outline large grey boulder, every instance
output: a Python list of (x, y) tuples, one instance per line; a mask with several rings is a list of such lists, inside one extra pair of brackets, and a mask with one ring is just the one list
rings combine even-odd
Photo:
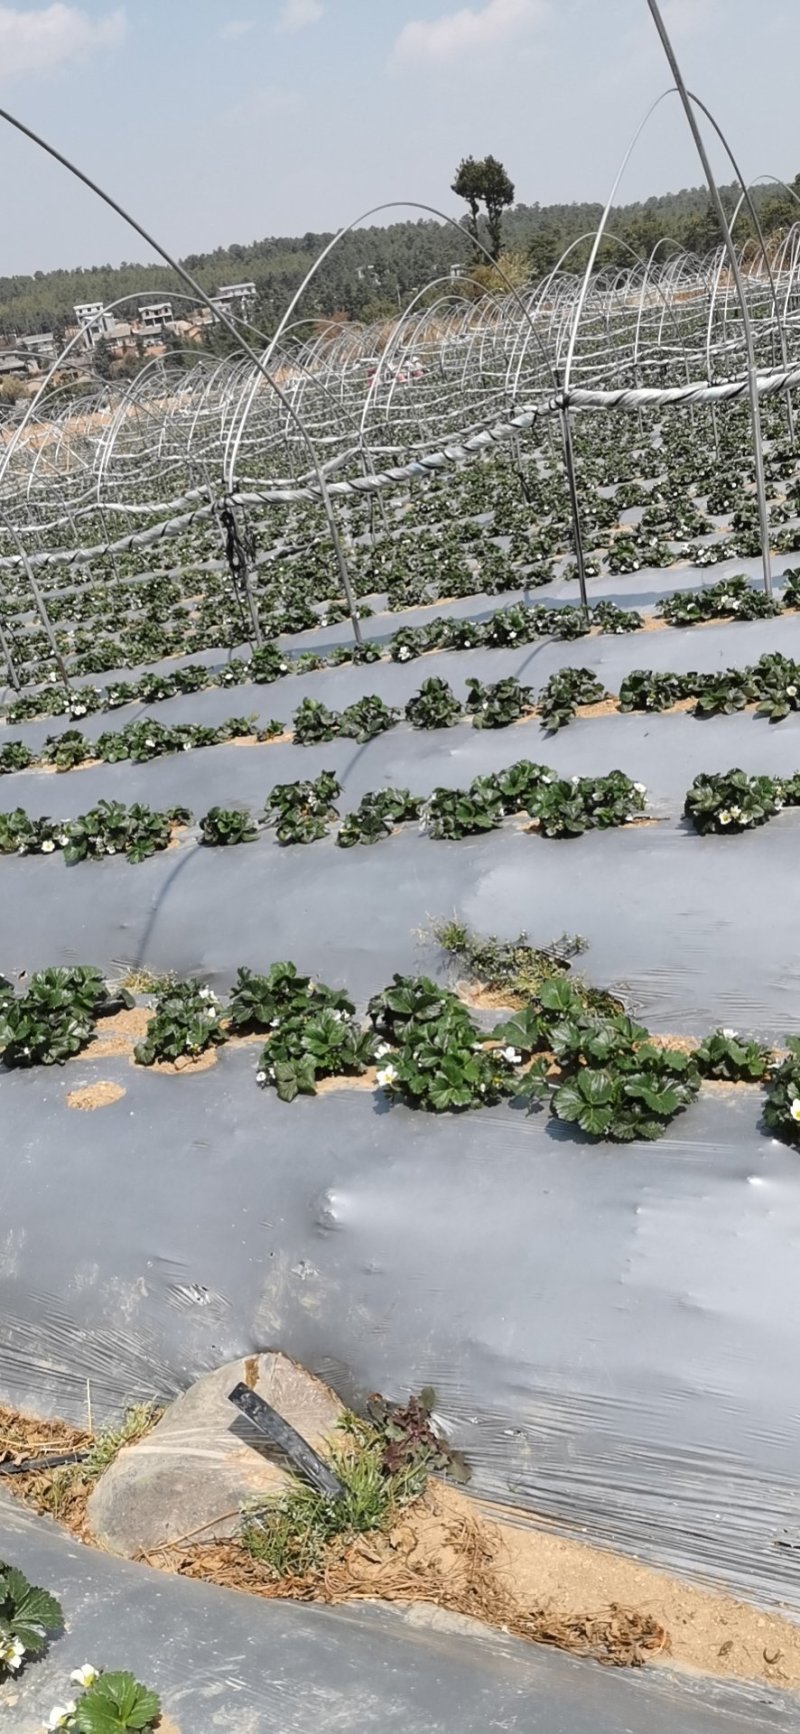
[(227, 1399), (237, 1383), (244, 1381), (277, 1410), (313, 1448), (324, 1453), (345, 1410), (334, 1394), (312, 1375), (279, 1353), (268, 1353), (233, 1362), (201, 1378), (167, 1409), (157, 1425), (142, 1441), (124, 1448), (99, 1480), (88, 1501), (87, 1514), (92, 1535), (106, 1550), (132, 1559), (182, 1540), (201, 1542), (228, 1537), (236, 1532), (242, 1506), (256, 1499), (280, 1495), (289, 1481), (290, 1469), (283, 1458)]

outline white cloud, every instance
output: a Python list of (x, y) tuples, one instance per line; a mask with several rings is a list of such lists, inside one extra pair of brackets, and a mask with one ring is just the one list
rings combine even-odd
[(518, 41), (534, 33), (547, 19), (549, 8), (546, 0), (488, 0), (478, 9), (466, 7), (433, 20), (411, 21), (405, 25), (395, 43), (394, 53), (397, 58), (408, 61), (446, 62), (459, 56), (484, 52)]
[(224, 25), (219, 32), (220, 37), (225, 40), (237, 40), (249, 34), (254, 29), (254, 20), (244, 19), (233, 19)]
[(277, 26), (281, 31), (292, 33), (299, 31), (319, 21), (324, 13), (323, 0), (284, 0)]
[(42, 10), (15, 8), (0, 4), (0, 80), (55, 70), (98, 49), (117, 47), (123, 42), (126, 32), (126, 20), (123, 10), (117, 10), (94, 20), (79, 8), (57, 0)]

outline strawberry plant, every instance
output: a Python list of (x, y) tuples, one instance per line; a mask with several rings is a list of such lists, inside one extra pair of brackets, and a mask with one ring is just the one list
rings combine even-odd
[(95, 755), (95, 748), (80, 730), (69, 729), (59, 736), (48, 736), (41, 752), (41, 763), (53, 766), (57, 771), (64, 772), (82, 764)]
[(333, 773), (323, 770), (315, 780), (302, 781), (274, 786), (268, 798), (265, 810), (266, 823), (275, 827), (277, 839), (281, 844), (308, 843), (324, 837), (332, 821), (338, 817), (338, 811), (334, 803), (341, 793), (341, 786)]
[(556, 779), (540, 787), (528, 809), (542, 835), (552, 839), (579, 835), (587, 829), (616, 827), (631, 821), (645, 810), (645, 790), (643, 784), (635, 783), (621, 771), (613, 771), (604, 777), (574, 777), (570, 780)]
[(791, 1036), (787, 1040), (788, 1055), (772, 1070), (763, 1112), (764, 1121), (768, 1130), (787, 1144), (800, 1145), (800, 1038)]
[(62, 845), (62, 829), (47, 817), (31, 819), (22, 808), (18, 807), (9, 813), (0, 812), (0, 853), (17, 853), (23, 855), (39, 853), (50, 854)]
[(588, 668), (566, 668), (552, 674), (538, 696), (537, 709), (546, 732), (553, 733), (565, 726), (575, 717), (579, 706), (597, 703), (608, 697), (603, 685)]
[(594, 605), (591, 611), (592, 625), (598, 628), (602, 633), (619, 634), (640, 630), (644, 624), (643, 616), (635, 610), (622, 608), (610, 601), (604, 600)]
[(285, 657), (275, 644), (267, 643), (253, 650), (249, 663), (246, 665), (248, 678), (259, 684), (272, 683), (289, 672), (289, 665)]
[(137, 1063), (148, 1067), (158, 1062), (173, 1062), (183, 1057), (195, 1058), (210, 1047), (225, 1042), (226, 1035), (220, 1021), (220, 1005), (216, 994), (207, 986), (200, 986), (194, 981), (169, 983), (157, 998), (154, 1013), (148, 1024), (143, 1041), (134, 1048), (134, 1056)]
[(47, 1730), (63, 1730), (65, 1734), (146, 1734), (160, 1726), (160, 1702), (156, 1693), (141, 1684), (127, 1671), (103, 1672), (86, 1663), (70, 1675), (71, 1682), (83, 1688), (79, 1697), (54, 1706), (45, 1725)]
[(344, 993), (298, 975), (292, 964), (274, 965), (268, 977), (254, 977), (242, 970), (230, 1004), (231, 1027), (252, 1029), (269, 1027), (270, 1035), (260, 1058), (256, 1080), (261, 1087), (273, 1086), (282, 1101), (291, 1102), (300, 1094), (315, 1094), (317, 1081), (328, 1076), (361, 1076), (373, 1058), (374, 1043), (370, 1034), (362, 1031), (355, 1020), (353, 1004)]
[(35, 754), (21, 741), (11, 741), (1, 744), (0, 749), (0, 775), (25, 770), (35, 762)]
[(467, 790), (437, 787), (423, 809), (423, 824), (431, 838), (453, 840), (495, 829), (499, 826), (504, 815), (503, 804), (491, 778), (475, 779)]
[(207, 846), (228, 847), (254, 841), (258, 835), (258, 825), (247, 811), (236, 809), (226, 809), (215, 805), (200, 820), (201, 842)]
[(432, 677), (425, 681), (417, 694), (408, 701), (405, 708), (406, 719), (415, 727), (422, 729), (436, 729), (450, 727), (462, 718), (462, 707), (446, 681), (437, 677)]
[(567, 981), (544, 982), (538, 999), (546, 1041), (559, 1069), (559, 1081), (552, 1087), (539, 1069), (522, 1082), (519, 1093), (536, 1105), (551, 1087), (551, 1108), (558, 1119), (575, 1124), (591, 1136), (614, 1141), (661, 1138), (670, 1121), (695, 1098), (699, 1088), (700, 1074), (691, 1056), (650, 1043), (647, 1030), (622, 1014), (606, 1014), (589, 1009)]
[(136, 803), (128, 807), (121, 803), (103, 799), (85, 814), (65, 823), (63, 833), (66, 863), (72, 864), (91, 858), (124, 854), (129, 863), (140, 863), (157, 852), (167, 848), (175, 826), (190, 823), (191, 815), (186, 808), (174, 808), (163, 812), (155, 811), (143, 804)]
[(21, 1571), (0, 1560), (0, 1681), (6, 1676), (17, 1675), (28, 1660), (39, 1658), (44, 1651), (48, 1637), (63, 1628), (63, 1614), (59, 1602), (45, 1590), (31, 1584)]
[(330, 711), (321, 701), (305, 698), (294, 714), (293, 723), (294, 740), (296, 744), (307, 745), (330, 741), (340, 733), (340, 717), (338, 713)]
[(474, 726), (480, 728), (501, 728), (509, 726), (531, 712), (534, 704), (533, 691), (528, 687), (522, 686), (516, 678), (508, 677), (493, 684), (484, 685), (474, 677), (467, 680), (468, 696), (466, 702), (466, 710), (472, 717)]
[(697, 696), (692, 715), (701, 718), (716, 715), (730, 715), (745, 708), (751, 696), (747, 670), (739, 672), (733, 668), (720, 673), (707, 675), (690, 674), (686, 676), (686, 683)]
[(702, 773), (696, 776), (685, 800), (684, 813), (699, 834), (730, 834), (765, 824), (779, 811), (783, 803), (781, 786), (768, 776), (750, 776), (739, 768), (723, 773)]
[(636, 669), (624, 678), (620, 686), (618, 701), (620, 710), (627, 713), (633, 711), (658, 712), (668, 709), (681, 699), (690, 695), (687, 688), (687, 676)]
[(345, 708), (339, 720), (339, 735), (364, 743), (389, 730), (400, 720), (400, 712), (390, 707), (377, 695), (368, 695)]
[(429, 979), (395, 977), (393, 987), (370, 1001), (369, 1014), (376, 1029), (398, 1045), (391, 1053), (377, 1073), (379, 1086), (413, 1106), (436, 1112), (490, 1105), (513, 1093), (518, 1055), (515, 1050), (485, 1049), (479, 1031), (465, 1006), (450, 991), (438, 989)]
[(388, 788), (365, 794), (356, 810), (346, 816), (341, 825), (336, 841), (340, 847), (347, 848), (359, 843), (372, 844), (390, 835), (397, 825), (419, 819), (423, 804), (420, 798), (412, 796), (408, 790)]
[(31, 977), (26, 993), (19, 997), (4, 992), (0, 1000), (0, 1055), (5, 1066), (12, 1068), (25, 1068), (37, 1065), (62, 1065), (81, 1050), (91, 1038), (97, 1018), (133, 1004), (129, 995), (123, 994), (112, 999), (98, 970), (87, 965), (68, 968), (52, 968), (36, 973)]
[(771, 1051), (758, 1042), (740, 1037), (732, 1029), (717, 1029), (696, 1049), (693, 1058), (702, 1077), (720, 1081), (739, 1082), (759, 1082), (767, 1075), (771, 1059)]
[(794, 711), (800, 709), (800, 663), (777, 653), (765, 653), (748, 673), (750, 694), (758, 700), (758, 714), (767, 716), (770, 722), (778, 722)]

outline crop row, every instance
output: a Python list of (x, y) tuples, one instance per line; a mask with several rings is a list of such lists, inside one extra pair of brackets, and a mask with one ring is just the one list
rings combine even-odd
[(117, 731), (105, 731), (95, 742), (75, 728), (48, 737), (39, 756), (18, 739), (0, 744), (0, 775), (36, 768), (54, 768), (60, 772), (101, 762), (147, 762), (163, 755), (245, 739), (263, 742), (280, 739), (299, 745), (317, 745), (342, 737), (365, 743), (405, 720), (417, 728), (431, 730), (449, 727), (466, 718), (476, 727), (500, 729), (537, 716), (548, 734), (572, 722), (582, 708), (607, 700), (621, 712), (662, 712), (689, 698), (696, 700), (692, 714), (700, 718), (739, 712), (751, 703), (774, 723), (800, 708), (800, 663), (776, 653), (767, 653), (755, 665), (708, 674), (693, 671), (683, 674), (636, 669), (626, 676), (616, 697), (605, 690), (590, 668), (564, 668), (551, 675), (538, 695), (511, 676), (487, 685), (470, 677), (463, 705), (445, 680), (431, 676), (405, 705), (403, 714), (376, 694), (366, 695), (337, 713), (318, 700), (305, 698), (294, 714), (291, 730), (274, 718), (260, 729), (255, 715), (232, 717), (215, 726), (188, 724), (164, 725), (155, 720), (133, 721)]
[[(590, 828), (608, 828), (626, 823), (643, 814), (645, 789), (617, 770), (601, 777), (559, 779), (549, 767), (522, 760), (499, 772), (475, 779), (467, 790), (437, 788), (427, 801), (403, 789), (388, 788), (366, 794), (357, 809), (343, 820), (337, 840), (341, 846), (379, 841), (404, 822), (415, 821), (434, 839), (451, 839), (497, 828), (507, 816), (527, 812), (542, 836), (572, 837)], [(0, 815), (0, 853), (26, 855), (63, 853), (68, 864), (104, 856), (123, 855), (134, 864), (168, 847), (178, 829), (192, 823), (192, 815), (184, 806), (156, 812), (145, 805), (100, 800), (95, 807), (73, 819), (54, 821), (47, 816), (31, 817), (21, 807)], [(316, 779), (275, 785), (268, 796), (263, 821), (256, 821), (246, 809), (214, 807), (199, 821), (202, 843), (211, 846), (230, 846), (253, 841), (263, 825), (274, 827), (279, 844), (306, 843), (323, 838), (339, 815), (335, 803), (342, 789), (332, 772), (322, 771)]]
[[(109, 683), (106, 687), (64, 687), (55, 678), (48, 688), (16, 698), (6, 709), (5, 721), (12, 725), (46, 716), (69, 715), (74, 721), (93, 712), (113, 710), (132, 702), (152, 703), (203, 690), (251, 683), (268, 684), (287, 676), (348, 664), (389, 660), (404, 662), (437, 650), (458, 651), (479, 648), (517, 648), (544, 637), (571, 642), (594, 631), (615, 635), (644, 629), (642, 614), (605, 601), (595, 604), (587, 615), (579, 608), (569, 604), (548, 607), (540, 604), (516, 603), (497, 611), (485, 621), (439, 617), (418, 628), (401, 628), (382, 647), (376, 643), (342, 645), (325, 654), (306, 652), (291, 658), (274, 643), (265, 644), (247, 659), (233, 658), (219, 670), (195, 663), (169, 672), (146, 673), (136, 680)], [(800, 572), (789, 573), (781, 598), (771, 600), (740, 576), (716, 586), (680, 593), (660, 604), (659, 613), (668, 625), (683, 626), (724, 619), (748, 621), (800, 608)]]
[[(264, 1041), (255, 1081), (289, 1103), (302, 1094), (313, 1095), (324, 1078), (362, 1077), (374, 1066), (377, 1087), (408, 1106), (432, 1112), (483, 1108), (516, 1097), (532, 1111), (547, 1104), (555, 1117), (596, 1139), (620, 1142), (661, 1137), (673, 1119), (694, 1100), (704, 1079), (769, 1084), (764, 1116), (767, 1128), (790, 1143), (800, 1143), (800, 1039), (791, 1039), (783, 1056), (731, 1030), (718, 1029), (690, 1051), (653, 1040), (647, 1028), (631, 1019), (612, 996), (552, 972), (520, 1008), (486, 1034), (459, 997), (428, 978), (395, 976), (388, 987), (371, 998), (363, 1022), (347, 994), (301, 974), (287, 961), (260, 975), (242, 967), (225, 1006), (211, 988), (192, 980), (162, 982), (146, 1032), (132, 1055), (140, 1066), (191, 1060), (235, 1037), (263, 1035)], [(16, 995), (10, 982), (0, 979), (0, 1058), (7, 1069), (64, 1063), (90, 1045), (98, 1021), (120, 1005), (93, 967), (50, 969), (33, 975), (24, 994)]]

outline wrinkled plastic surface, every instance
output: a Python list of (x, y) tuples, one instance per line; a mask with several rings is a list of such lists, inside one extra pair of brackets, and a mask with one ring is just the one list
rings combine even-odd
[[(22, 1408), (83, 1415), (88, 1376), (96, 1415), (135, 1397), (175, 1393), (200, 1371), (256, 1349), (279, 1346), (356, 1403), (373, 1389), (392, 1397), (432, 1384), (455, 1444), (469, 1455), (477, 1491), (654, 1560), (692, 1569), (800, 1610), (795, 1349), (800, 1323), (798, 1157), (758, 1131), (758, 1091), (707, 1091), (657, 1146), (593, 1147), (511, 1107), (436, 1120), (351, 1090), (284, 1105), (255, 1085), (258, 1047), (224, 1051), (214, 1069), (190, 1078), (154, 1077), (119, 1060), (84, 1062), (64, 1073), (15, 1074), (3, 1080), (6, 1132), (20, 1158), (0, 1181), (4, 1235), (0, 1385)], [(96, 1076), (119, 1079), (128, 1094), (103, 1112), (76, 1115), (64, 1105), (67, 1088)]]

